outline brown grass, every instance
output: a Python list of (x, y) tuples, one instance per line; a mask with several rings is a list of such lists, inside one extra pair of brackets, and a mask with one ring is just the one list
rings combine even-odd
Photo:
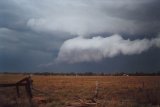
[[(44, 107), (64, 107), (73, 103), (79, 103), (79, 102), (76, 98), (80, 98), (85, 101), (93, 97), (96, 87), (96, 82), (97, 80), (99, 84), (98, 91), (98, 96), (96, 100), (98, 104), (97, 103), (97, 107), (154, 107), (158, 105), (160, 105), (160, 77), (158, 76), (128, 76), (130, 77), (124, 76), (77, 76), (79, 77), (71, 76), (32, 76), (33, 82), (33, 87), (45, 93), (36, 92), (38, 91), (33, 91), (34, 97), (33, 96), (33, 101), (35, 106)], [(7, 103), (12, 102), (11, 104), (13, 103), (16, 98), (16, 91), (15, 89), (9, 90), (11, 89), (5, 89), (5, 90), (1, 88), (0, 91), (0, 99), (7, 101)], [(17, 81), (25, 76), (21, 75), (0, 75), (0, 83), (8, 83)], [(25, 94), (21, 88), (22, 92), (21, 93)], [(5, 96), (9, 96), (10, 97), (5, 97)], [(18, 101), (21, 102), (23, 101)], [(23, 103), (25, 102), (24, 100)]]

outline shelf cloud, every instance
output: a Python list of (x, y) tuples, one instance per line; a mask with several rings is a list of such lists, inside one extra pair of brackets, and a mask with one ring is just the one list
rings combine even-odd
[[(27, 27), (28, 27), (35, 31), (40, 32), (51, 32), (60, 31), (67, 32), (71, 34), (76, 35), (86, 36), (90, 34), (97, 33), (107, 32), (110, 33), (125, 33), (123, 32), (130, 34), (148, 33), (155, 32), (159, 31), (160, 25), (160, 12), (158, 11), (160, 8), (158, 4), (160, 3), (159, 0), (140, 0), (142, 1), (134, 0), (100, 0), (101, 1), (94, 0), (88, 1), (90, 0), (81, 0), (77, 1), (73, 0), (66, 1), (60, 0), (52, 0), (54, 1), (47, 0), (44, 2), (38, 2), (30, 1), (30, 0), (26, 3), (31, 3), (33, 4), (29, 7), (33, 9), (32, 13), (33, 13), (32, 17), (28, 18), (27, 23)], [(50, 1), (50, 4), (46, 3)]]
[(126, 39), (126, 40), (121, 37), (120, 35), (116, 34), (109, 37), (102, 37), (100, 36), (94, 37), (90, 39), (82, 37), (78, 37), (71, 39), (65, 41), (61, 47), (57, 58), (56, 61), (60, 62), (75, 63), (82, 62), (99, 61), (105, 58), (109, 58), (114, 57), (120, 54), (126, 55), (130, 55), (139, 54), (146, 51), (152, 47), (159, 47), (160, 49), (160, 37), (155, 38), (150, 40), (148, 39), (138, 39), (134, 40)]
[[(156, 37), (160, 32), (160, 0), (1, 0), (0, 3), (0, 71), (28, 71), (54, 71), (77, 71), (75, 70), (84, 71), (93, 70), (99, 72), (99, 69), (106, 71), (112, 71), (114, 67), (112, 66), (119, 66), (120, 68), (115, 69), (138, 71), (154, 71), (159, 70), (160, 60), (160, 37)], [(37, 67), (44, 64), (51, 65), (46, 68)], [(58, 62), (67, 62), (65, 63), (56, 63)]]

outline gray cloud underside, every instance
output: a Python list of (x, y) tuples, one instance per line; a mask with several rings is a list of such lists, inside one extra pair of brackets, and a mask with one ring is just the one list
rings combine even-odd
[(0, 71), (33, 71), (40, 70), (37, 66), (42, 63), (47, 63), (52, 60), (53, 60), (54, 57), (56, 57), (58, 50), (63, 40), (60, 40), (52, 36), (48, 35), (39, 34), (31, 32), (20, 32), (13, 30), (5, 28), (0, 28)]
[(87, 36), (88, 34), (95, 33), (106, 32), (115, 33), (119, 33), (126, 32), (130, 34), (145, 33), (155, 32), (159, 31), (160, 25), (160, 13), (158, 10), (160, 9), (158, 4), (160, 4), (159, 0), (140, 0), (142, 1), (134, 0), (118, 0), (120, 1), (114, 0), (103, 0), (99, 1), (95, 0), (89, 1), (81, 1), (83, 0), (77, 1), (72, 0), (68, 1), (64, 1), (60, 0), (61, 1), (52, 1), (51, 5), (38, 3), (37, 7), (41, 10), (38, 5), (41, 5), (43, 10), (39, 13), (41, 17), (35, 18), (37, 17), (30, 18), (27, 23), (27, 26), (36, 31), (46, 31), (50, 32), (55, 31), (61, 31), (68, 32), (72, 34), (77, 34), (83, 36)]
[[(1, 0), (0, 3), (0, 71), (11, 70), (31, 70), (29, 71), (38, 70), (42, 70), (42, 68), (37, 68), (38, 65), (45, 64), (49, 62), (53, 62), (57, 55), (59, 50), (60, 50), (57, 60), (61, 59), (67, 61), (60, 56), (60, 53), (65, 52), (60, 49), (62, 44), (62, 48), (67, 41), (71, 43), (78, 39), (85, 43), (83, 47), (88, 48), (91, 41), (96, 40), (100, 41), (99, 38), (103, 41), (108, 39), (106, 34), (124, 34), (128, 36), (125, 38), (134, 38), (138, 42), (142, 41), (143, 48), (138, 50), (139, 53), (135, 52), (133, 56), (137, 54), (142, 57), (143, 63), (148, 70), (147, 65), (155, 65), (159, 70), (159, 60), (157, 56), (158, 51), (151, 48), (159, 46), (159, 42), (158, 38), (153, 40), (155, 41), (154, 46), (149, 39), (142, 39), (148, 35), (150, 39), (154, 36), (149, 34), (158, 34), (160, 31), (160, 1), (158, 0), (77, 0), (20, 0)], [(80, 65), (68, 66), (67, 64), (64, 68), (60, 67), (65, 65), (61, 64), (57, 65), (52, 65), (52, 68), (48, 67), (48, 70), (56, 70), (58, 69), (63, 71), (70, 70), (72, 71), (78, 68), (84, 70), (90, 69), (91, 72), (94, 65), (91, 64), (85, 68), (85, 64), (80, 63)], [(97, 55), (98, 54), (97, 58), (90, 58), (86, 60), (89, 60), (95, 61), (103, 59), (106, 61), (99, 64), (99, 68), (107, 63), (111, 69), (110, 63), (104, 54), (102, 58), (102, 52), (98, 52), (101, 50), (95, 50), (94, 50), (90, 49), (83, 54), (87, 54), (90, 50), (91, 51), (96, 52), (93, 55)], [(119, 37), (120, 41), (127, 43), (123, 43), (122, 42), (122, 46), (128, 43), (135, 43), (135, 41), (130, 40), (127, 42), (126, 39)], [(152, 52), (148, 52), (150, 56), (144, 57), (143, 58), (143, 54), (150, 48)], [(156, 59), (155, 63), (150, 64), (148, 59)], [(89, 35), (96, 37), (91, 39), (86, 39)], [(132, 57), (128, 57), (126, 53), (124, 59), (127, 60)], [(76, 53), (80, 54), (83, 51), (79, 49)], [(124, 54), (125, 52), (121, 50), (118, 54)], [(111, 60), (115, 60), (116, 57), (112, 57)], [(120, 58), (115, 63), (119, 61), (124, 60)], [(102, 37), (96, 36), (98, 35), (96, 34), (104, 36)], [(150, 45), (145, 45), (148, 41)], [(135, 63), (129, 63), (134, 66)], [(70, 53), (73, 55), (73, 51)], [(72, 62), (78, 62), (77, 60)], [(115, 50), (118, 48), (116, 46)], [(72, 56), (66, 55), (70, 57)], [(105, 70), (109, 67), (105, 68)]]
[(66, 1), (62, 0), (42, 0), (38, 1), (28, 0), (2, 0), (0, 6), (1, 11), (0, 12), (0, 26), (14, 29), (19, 30), (28, 30), (26, 29), (32, 30), (38, 32), (52, 33), (56, 31), (66, 32), (71, 34), (85, 36), (89, 34), (105, 32), (116, 33), (122, 33), (124, 32), (130, 34), (159, 32), (160, 26), (160, 11), (159, 13), (160, 7), (159, 8), (160, 1), (158, 0), (119, 0), (99, 0), (101, 1), (93, 0), (78, 0), (80, 1), (70, 0)]
[(105, 58), (112, 57), (116, 56), (120, 54), (127, 55), (139, 54), (145, 51), (146, 51), (152, 47), (156, 47), (160, 48), (160, 37), (155, 38), (150, 40), (146, 39), (139, 40), (139, 39), (131, 41), (132, 40), (126, 39), (128, 40), (123, 39), (120, 35), (112, 35), (112, 36), (104, 38), (105, 37), (100, 37), (100, 36), (89, 39), (81, 37), (77, 37), (69, 40), (66, 40), (63, 44), (60, 49), (60, 51), (56, 60), (58, 62), (64, 62), (71, 63), (84, 62), (95, 61), (99, 61)]

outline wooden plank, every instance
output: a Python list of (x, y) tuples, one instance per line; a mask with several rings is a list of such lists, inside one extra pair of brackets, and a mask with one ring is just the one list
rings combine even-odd
[(28, 97), (30, 105), (30, 107), (33, 107), (32, 98), (33, 97), (32, 90), (32, 84), (33, 80), (32, 82), (30, 75), (29, 77), (25, 77), (25, 78), (21, 80), (16, 83), (12, 84), (0, 84), (0, 87), (16, 87), (17, 96), (20, 97), (19, 86), (25, 86), (25, 87)]
[(16, 85), (17, 96), (20, 97), (19, 87), (20, 86)]
[(25, 82), (29, 79), (31, 78), (29, 77), (25, 77), (25, 78), (17, 82), (17, 84), (24, 82)]
[[(0, 87), (13, 87), (17, 86), (17, 84), (0, 84)], [(25, 86), (27, 84), (25, 83), (22, 83), (18, 84), (18, 86)]]

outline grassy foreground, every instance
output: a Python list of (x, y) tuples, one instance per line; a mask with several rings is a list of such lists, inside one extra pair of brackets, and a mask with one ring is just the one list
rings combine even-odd
[[(34, 75), (32, 76), (33, 82), (33, 88), (38, 90), (33, 90), (33, 96), (34, 94), (32, 101), (34, 106), (37, 107), (68, 107), (72, 105), (72, 104), (79, 103), (79, 99), (87, 102), (91, 98), (95, 95), (95, 91), (98, 91), (97, 98), (96, 96), (97, 107), (159, 107), (160, 103), (160, 76), (42, 76)], [(0, 107), (17, 107), (17, 105), (25, 107), (29, 106), (28, 102), (24, 88), (20, 88), (21, 97), (19, 98), (17, 97), (15, 87), (11, 88), (0, 88)], [(7, 75), (1, 74), (0, 77), (0, 83), (13, 83), (19, 80), (24, 77), (26, 76), (24, 75)]]

